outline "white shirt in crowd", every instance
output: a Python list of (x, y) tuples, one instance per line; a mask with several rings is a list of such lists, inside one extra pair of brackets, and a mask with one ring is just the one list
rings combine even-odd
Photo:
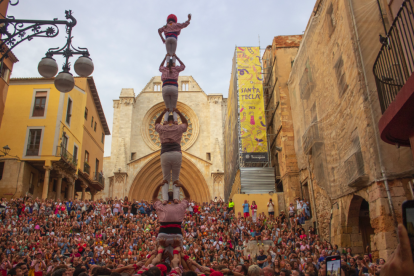
[(271, 200), (267, 205), (268, 207), (268, 212), (274, 212), (274, 204)]

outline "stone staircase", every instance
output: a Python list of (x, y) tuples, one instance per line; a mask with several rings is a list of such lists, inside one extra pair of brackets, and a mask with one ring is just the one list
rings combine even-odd
[(308, 220), (307, 221), (306, 219), (305, 224), (302, 225), (303, 229), (305, 229), (307, 233), (307, 230), (308, 232), (310, 226), (313, 226), (313, 220), (311, 219)]

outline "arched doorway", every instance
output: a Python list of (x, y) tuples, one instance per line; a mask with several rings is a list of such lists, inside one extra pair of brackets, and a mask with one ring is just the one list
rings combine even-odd
[(371, 247), (371, 235), (375, 234), (374, 230), (371, 225), (371, 222), (369, 210), (369, 203), (363, 198), (355, 194), (351, 201), (349, 209), (348, 218), (348, 227), (352, 227), (351, 238), (351, 245), (353, 253), (366, 253), (366, 247), (369, 246)]
[[(161, 182), (163, 178), (161, 167), (160, 156), (158, 154), (153, 158), (138, 172), (130, 189), (128, 197), (132, 199), (141, 200), (151, 200), (157, 184)], [(208, 202), (211, 198), (207, 183), (199, 169), (183, 154), (182, 165), (180, 173), (180, 180), (187, 189), (190, 194), (191, 199), (197, 202)]]

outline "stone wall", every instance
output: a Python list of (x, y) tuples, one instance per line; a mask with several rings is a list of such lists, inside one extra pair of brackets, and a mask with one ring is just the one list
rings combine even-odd
[[(43, 180), (44, 176), (42, 172), (40, 172), (35, 168), (26, 162), (21, 162), (15, 159), (2, 159), (0, 162), (4, 162), (3, 178), (0, 180), (1, 192), (1, 197), (12, 198), (10, 197), (16, 198), (25, 196), (28, 194), (35, 198), (37, 197), (42, 198), (43, 182), (39, 183), (40, 180)], [(31, 174), (33, 174), (32, 181), (33, 188), (32, 193), (29, 189), (29, 185)]]
[(268, 126), (268, 131), (270, 147), (270, 153), (272, 160), (272, 165), (275, 169), (275, 175), (276, 191), (283, 191), (285, 207), (282, 209), (287, 209), (290, 203), (295, 201), (295, 197), (301, 197), (299, 176), (299, 172), (294, 145), (295, 138), (291, 111), (290, 106), (290, 98), (287, 84), (291, 70), (292, 62), (296, 56), (302, 39), (302, 35), (293, 35), (289, 36), (279, 36), (275, 37), (271, 45), (268, 46), (263, 56), (264, 84), (266, 119)]
[[(294, 131), (294, 146), (298, 164), (300, 182), (308, 184), (312, 211), (316, 210), (317, 215), (312, 218), (317, 223), (320, 236), (343, 248), (352, 247), (355, 253), (364, 253), (366, 245), (370, 245), (370, 251), (376, 256), (387, 258), (396, 245), (394, 223), (382, 180), (384, 176), (388, 179), (395, 212), (397, 219), (401, 219), (401, 202), (410, 197), (406, 186), (407, 178), (413, 170), (413, 161), (409, 150), (396, 148), (382, 142), (378, 135), (377, 122), (381, 115), (375, 84), (373, 80), (372, 66), (381, 46), (376, 39), (382, 28), (379, 12), (375, 2), (366, 0), (322, 0), (317, 3), (306, 30), (299, 50), (294, 62), (288, 84)], [(361, 225), (360, 216), (366, 218)]]

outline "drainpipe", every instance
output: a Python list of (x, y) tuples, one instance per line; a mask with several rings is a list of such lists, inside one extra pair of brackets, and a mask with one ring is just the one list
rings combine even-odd
[(311, 174), (309, 158), (308, 154), (307, 156), (306, 154), (307, 158), (307, 168), (309, 176), (309, 180), (311, 189), (311, 194), (313, 205), (314, 214), (316, 225), (316, 229), (318, 230), (318, 234), (319, 232), (320, 234), (318, 226), (318, 222), (316, 206), (314, 194), (313, 185)]
[[(366, 88), (365, 95), (369, 101), (371, 117), (375, 133), (376, 146), (378, 154), (379, 162), (381, 169), (381, 173), (384, 180), (390, 211), (393, 218), (396, 233), (398, 233), (398, 222), (396, 218), (394, 207), (392, 201), (388, 182), (382, 160), (382, 155), (380, 147), (380, 142), (379, 138), (377, 134), (379, 132), (373, 111), (371, 100), (370, 93), (367, 76), (365, 68), (363, 61), (363, 57), (360, 42), (359, 36), (357, 28), (355, 16), (353, 7), (352, 0), (348, 0), (350, 8), (354, 30), (358, 47), (359, 57), (360, 55), (362, 69), (364, 77), (364, 80)], [(399, 243), (398, 234), (397, 239)]]

